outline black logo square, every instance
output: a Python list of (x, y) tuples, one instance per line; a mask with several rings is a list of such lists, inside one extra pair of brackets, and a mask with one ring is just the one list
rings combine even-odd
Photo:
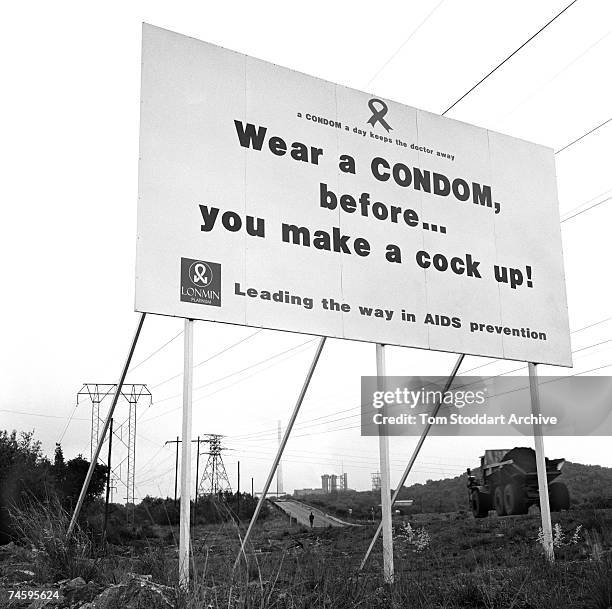
[(186, 258), (181, 258), (181, 274), (180, 301), (185, 302), (214, 306), (221, 306), (221, 265), (217, 263)]

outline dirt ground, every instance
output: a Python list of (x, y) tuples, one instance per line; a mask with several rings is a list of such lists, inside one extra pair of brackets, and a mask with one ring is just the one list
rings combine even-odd
[[(590, 607), (608, 609), (612, 600), (612, 510), (572, 511), (555, 515), (556, 563), (548, 565), (538, 541), (539, 517), (534, 515), (475, 520), (467, 515), (424, 516), (394, 523), (396, 583), (392, 586), (383, 585), (380, 541), (363, 573), (357, 569), (375, 530), (375, 525), (336, 528), (312, 529), (289, 523), (286, 517), (272, 509), (270, 516), (258, 525), (248, 551), (235, 572), (232, 567), (248, 523), (197, 526), (192, 531), (192, 562), (191, 589), (187, 594), (177, 590), (177, 528), (156, 527), (155, 536), (123, 546), (110, 546), (107, 553), (83, 558), (83, 582), (87, 587), (81, 595), (65, 594), (69, 580), (45, 581), (40, 554), (31, 548), (15, 547), (0, 549), (0, 589), (48, 587), (62, 591), (64, 600), (45, 604), (77, 608), (92, 600), (107, 587), (125, 580), (129, 573), (151, 576), (150, 580), (172, 589), (172, 607), (371, 607), (410, 606), (426, 608), (458, 607), (541, 608)], [(3, 601), (9, 607), (33, 606), (23, 601), (7, 603), (6, 594)]]

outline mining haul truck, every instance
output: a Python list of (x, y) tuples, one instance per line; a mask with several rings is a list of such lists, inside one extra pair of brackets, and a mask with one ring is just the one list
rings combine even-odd
[[(535, 452), (532, 448), (519, 447), (510, 449), (486, 450), (481, 459), (481, 466), (475, 470), (468, 469), (468, 485), (471, 507), (475, 517), (480, 518), (488, 516), (489, 511), (494, 509), (498, 516), (507, 515), (525, 514), (531, 505), (539, 505), (539, 495)], [(565, 461), (564, 459), (546, 459), (546, 469), (550, 507), (553, 512), (569, 508), (570, 499), (567, 487), (564, 483), (556, 480)]]

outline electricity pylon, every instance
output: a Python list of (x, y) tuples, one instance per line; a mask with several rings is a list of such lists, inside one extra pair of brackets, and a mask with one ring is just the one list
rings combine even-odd
[[(113, 437), (119, 441), (113, 444), (113, 450), (121, 453), (118, 458), (114, 458), (112, 462), (117, 463), (110, 473), (111, 488), (116, 488), (116, 483), (121, 483), (125, 488), (125, 497), (128, 521), (133, 521), (133, 513), (135, 501), (136, 428), (136, 407), (143, 398), (151, 405), (151, 394), (145, 384), (124, 384), (120, 396), (127, 404), (128, 410), (126, 419), (113, 429)], [(77, 395), (77, 405), (86, 396), (91, 402), (90, 460), (94, 454), (100, 438), (100, 431), (103, 426), (106, 416), (106, 412), (101, 413), (108, 401), (109, 407), (116, 388), (116, 384), (94, 383), (85, 383)], [(100, 463), (107, 465), (100, 457)]]
[(223, 436), (216, 434), (206, 434), (205, 439), (199, 441), (209, 443), (209, 450), (203, 454), (207, 454), (208, 458), (199, 484), (198, 495), (204, 495), (212, 497), (218, 496), (221, 492), (232, 492), (231, 485), (223, 462), (222, 451), (228, 450), (220, 444)]

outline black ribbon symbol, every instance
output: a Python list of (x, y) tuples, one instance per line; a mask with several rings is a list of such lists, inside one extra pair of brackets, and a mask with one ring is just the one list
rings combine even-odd
[[(384, 120), (384, 116), (388, 113), (388, 107), (386, 103), (382, 100), (373, 98), (374, 99), (369, 100), (368, 105), (373, 114), (371, 118), (367, 122), (374, 127), (378, 121), (386, 130), (388, 132), (393, 128)], [(376, 104), (380, 104), (381, 108), (379, 109), (376, 108)]]

